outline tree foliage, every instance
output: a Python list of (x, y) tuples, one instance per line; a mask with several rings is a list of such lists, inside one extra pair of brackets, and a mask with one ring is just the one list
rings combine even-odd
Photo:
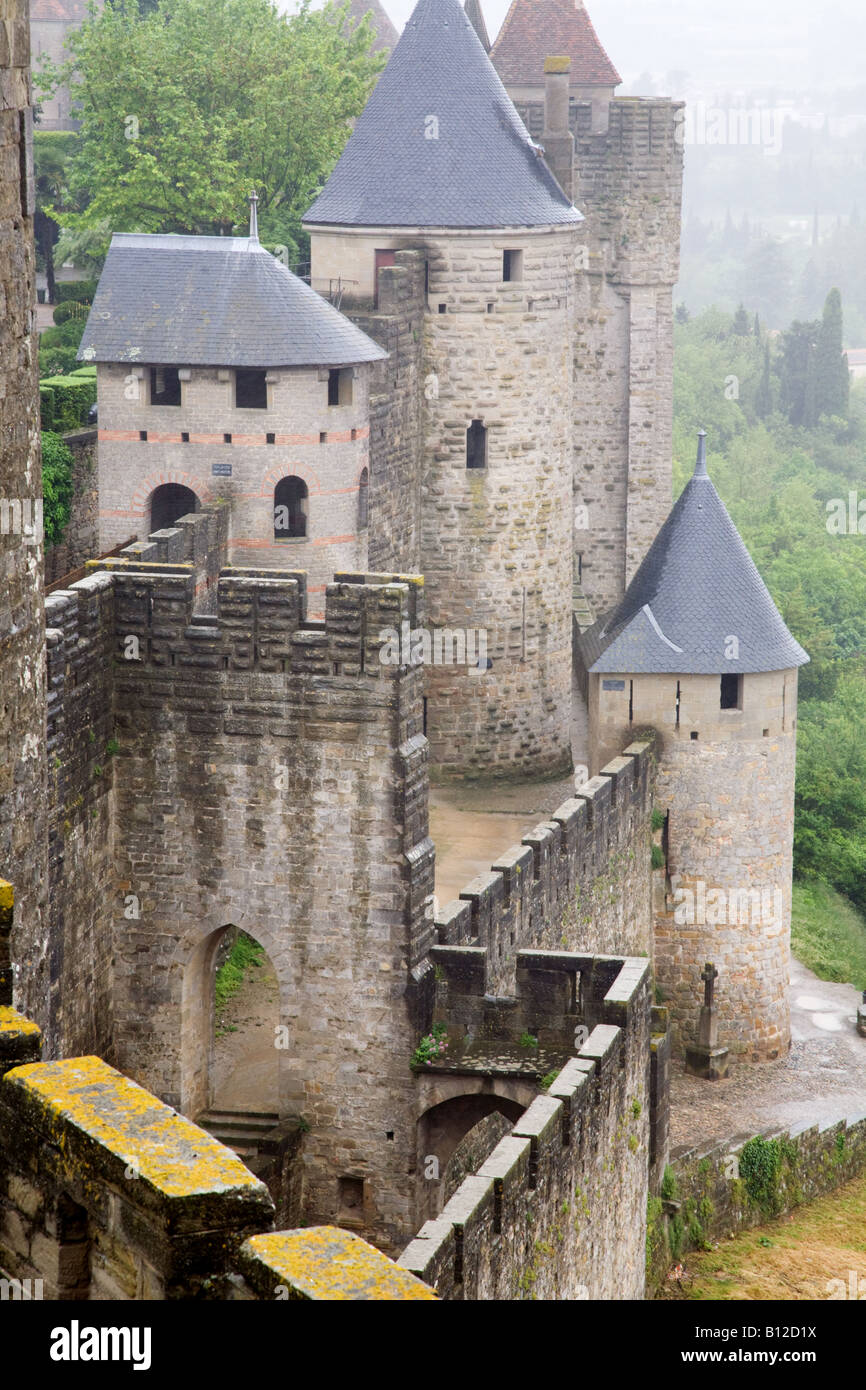
[(368, 20), (347, 33), (343, 26), (348, 7), (311, 12), (309, 0), (293, 16), (281, 16), (270, 0), (160, 0), (151, 9), (110, 0), (67, 39), (73, 57), (63, 69), (44, 66), (49, 90), (58, 80), (75, 81), (82, 128), (71, 171), (72, 191), (88, 198), (86, 209), (63, 220), (71, 233), (98, 229), (104, 247), (111, 230), (219, 234), (245, 227), (251, 190), (258, 192), (261, 238), (292, 245), (298, 239), (300, 219), (341, 153), (353, 119), (361, 112), (385, 58), (370, 51), (372, 33)]

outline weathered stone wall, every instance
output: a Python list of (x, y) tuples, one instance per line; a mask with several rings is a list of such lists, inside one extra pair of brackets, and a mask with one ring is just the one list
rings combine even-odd
[[(337, 570), (367, 569), (367, 529), (360, 526), (359, 493), (362, 471), (369, 468), (368, 364), (353, 368), (351, 403), (328, 406), (328, 368), (276, 368), (268, 373), (268, 409), (237, 409), (234, 404), (234, 371), (191, 367), (189, 381), (182, 381), (182, 403), (177, 407), (150, 404), (150, 368), (119, 364), (98, 364), (100, 548), (106, 551), (134, 534), (144, 537), (150, 530), (152, 493), (163, 483), (179, 483), (191, 489), (202, 504), (226, 498), (231, 504), (230, 553), (234, 564), (307, 570), (312, 613), (323, 612), (325, 586)], [(274, 539), (274, 488), (283, 477), (299, 476), (308, 487), (306, 537)]]
[[(45, 554), (45, 585), (54, 583), (99, 554), (98, 497), (96, 430), (81, 430), (64, 436), (64, 442), (70, 447), (73, 456), (72, 473), (73, 492), (70, 507), (70, 518), (60, 542), (47, 548)], [(127, 540), (140, 533), (132, 529), (121, 540)]]
[(273, 1207), (267, 1191), (234, 1154), (98, 1058), (80, 1057), (49, 1063), (31, 1063), (12, 1068), (0, 1082), (0, 1265), (17, 1280), (42, 1279), (42, 1296), (51, 1300), (186, 1299), (227, 1294), (227, 1276), (245, 1238), (272, 1225)]
[(592, 1001), (607, 1021), (595, 1027), (575, 1057), (566, 1063), (546, 1095), (538, 1096), (473, 1177), (466, 1179), (436, 1219), (428, 1221), (397, 1261), (448, 1299), (601, 1299), (644, 1297), (647, 1181), (649, 1158), (649, 1102), (650, 968), (644, 960), (609, 961), (613, 978), (603, 997)]
[(650, 813), (653, 796), (654, 760), (652, 744), (632, 744), (551, 816), (498, 858), (488, 874), (470, 882), (455, 901), (443, 907), (434, 921), (438, 945), (484, 947), (485, 992), (494, 995), (515, 994), (518, 952), (530, 948), (613, 954), (652, 954), (652, 915), (650, 895)]
[(370, 482), (369, 566), (373, 569), (416, 572), (420, 565), (421, 435), (423, 324), (426, 305), (425, 291), (426, 257), (423, 250), (397, 250), (394, 266), (380, 269), (377, 307), (345, 307), (354, 323), (389, 352), (388, 360), (373, 365), (370, 389)]
[[(484, 630), (491, 669), (480, 671), (470, 664), (429, 666), (427, 735), (435, 774), (440, 778), (534, 776), (570, 770), (572, 400), (573, 276), (576, 230), (571, 227), (553, 231), (528, 227), (517, 234), (427, 234), (429, 311), (425, 323), (424, 461), (421, 556), (431, 629)], [(467, 428), (479, 419), (487, 430), (487, 467), (467, 469)], [(523, 256), (518, 278), (503, 281), (503, 253), (507, 248)]]
[(50, 967), (48, 931), (47, 793), (45, 759), (45, 648), (42, 606), (43, 586), (42, 496), (34, 320), (34, 291), (32, 123), (27, 4), (22, 0), (0, 0), (0, 455), (0, 707), (0, 865), (14, 867), (18, 906), (12, 949), (16, 1003), (41, 1021), (47, 1016)]
[[(426, 768), (418, 669), (382, 666), (376, 640), (380, 627), (417, 619), (420, 585), (404, 582), (337, 583), (328, 590), (325, 624), (303, 622), (302, 585), (295, 576), (253, 577), (230, 571), (220, 579), (217, 615), (193, 620), (191, 579), (144, 568), (140, 573), (115, 573), (117, 652), (135, 635), (142, 660), (119, 662), (115, 675), (118, 882), (113, 911), (117, 974), (114, 1004), (117, 1064), (192, 1117), (208, 1106), (214, 955), (229, 923), (249, 932), (268, 952), (280, 984), (280, 1020), (288, 1029), (289, 1047), (279, 1051), (281, 1114), (301, 1114), (311, 1126), (303, 1147), (305, 1218), (350, 1221), (387, 1249), (412, 1230), (413, 1082), (408, 1063), (420, 1028), (410, 1001), (414, 967), (421, 970), (431, 934), (424, 907), (432, 887), (433, 847), (426, 834)], [(141, 907), (137, 919), (124, 915), (123, 900), (131, 893)]]
[(792, 671), (743, 675), (740, 709), (721, 709), (719, 675), (589, 677), (590, 742), (598, 759), (631, 731), (651, 727), (658, 732), (659, 766), (654, 800), (666, 819), (664, 833), (665, 877), (658, 887), (655, 924), (656, 979), (670, 1012), (674, 1047), (679, 1050), (696, 1039), (703, 990), (700, 975), (706, 961), (713, 961), (720, 973), (715, 989), (720, 1046), (731, 1048), (732, 1056), (767, 1061), (784, 1054), (790, 1045), (788, 988), (798, 675)]
[(79, 581), (73, 590), (57, 591), (46, 599), (48, 694), (47, 760), (49, 781), (50, 985), (47, 1011), (36, 1019), (44, 1029), (46, 1056), (57, 1057), (84, 1052), (110, 1055), (112, 1032), (112, 950), (111, 917), (115, 889), (112, 858), (114, 823), (114, 736), (112, 670), (114, 643), (114, 597), (111, 579), (103, 573)]
[[(570, 102), (570, 127), (575, 139), (575, 203), (586, 219), (579, 232), (586, 252), (579, 257), (576, 279), (574, 393), (574, 452), (575, 552), (581, 556), (581, 583), (597, 614), (616, 604), (668, 513), (671, 502), (672, 379), (673, 351), (672, 291), (678, 277), (683, 163), (681, 104), (665, 99), (616, 98), (606, 106), (606, 119), (600, 122), (590, 101)], [(533, 137), (543, 143), (544, 114), (542, 101), (528, 102), (511, 93)]]
[[(648, 1270), (650, 1294), (662, 1284), (671, 1265), (688, 1252), (768, 1221), (833, 1191), (866, 1169), (866, 1118), (859, 1116), (821, 1125), (802, 1124), (788, 1130), (774, 1129), (756, 1137), (763, 1152), (756, 1155), (768, 1178), (762, 1183), (757, 1163), (749, 1166), (749, 1150), (757, 1145), (740, 1134), (720, 1143), (674, 1150), (669, 1165), (674, 1179), (667, 1207), (662, 1199), (651, 1200), (649, 1209)], [(822, 1285), (814, 1295), (825, 1299), (830, 1291)], [(847, 1270), (839, 1269), (838, 1274), (847, 1285)]]

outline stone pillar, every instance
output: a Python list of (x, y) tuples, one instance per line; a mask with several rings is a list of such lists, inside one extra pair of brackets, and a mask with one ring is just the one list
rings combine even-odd
[(569, 89), (571, 60), (568, 56), (546, 57), (544, 65), (545, 88), (543, 145), (548, 166), (569, 199), (573, 199), (574, 175), (574, 138), (569, 127)]
[(46, 932), (47, 863), (45, 741), (45, 645), (43, 611), (42, 495), (34, 311), (35, 262), (33, 240), (34, 197), (28, 15), (26, 0), (0, 0), (0, 324), (0, 696), (0, 872), (16, 885), (16, 920), (11, 942), (15, 1001), (43, 1028), (49, 1023), (49, 989)]

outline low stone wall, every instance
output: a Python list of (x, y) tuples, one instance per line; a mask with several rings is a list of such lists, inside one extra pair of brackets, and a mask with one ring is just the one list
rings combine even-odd
[(692, 1250), (761, 1224), (827, 1194), (866, 1170), (866, 1114), (823, 1125), (805, 1124), (785, 1130), (771, 1129), (758, 1136), (739, 1135), (718, 1143), (673, 1151), (660, 1196), (651, 1198), (648, 1209), (648, 1290), (651, 1296), (662, 1285), (671, 1266)]

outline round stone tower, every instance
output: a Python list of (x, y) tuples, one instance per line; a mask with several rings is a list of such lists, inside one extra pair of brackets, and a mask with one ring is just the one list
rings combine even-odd
[(783, 1055), (791, 1045), (788, 995), (798, 667), (809, 658), (787, 630), (707, 473), (702, 433), (696, 469), (616, 610), (581, 637), (581, 656), (587, 669), (593, 773), (643, 730), (655, 729), (660, 750), (655, 805), (664, 817), (655, 924), (656, 982), (671, 1013), (675, 1045), (682, 1049), (697, 1044), (706, 962), (717, 969), (712, 1019), (720, 1047), (735, 1057), (763, 1062)]
[[(577, 232), (582, 219), (531, 141), (458, 0), (420, 0), (330, 180), (304, 220), (311, 236), (312, 284), (345, 284), (343, 308), (376, 304), (379, 270), (401, 249), (418, 248), (426, 257), (426, 297), (422, 346), (417, 489), (421, 492), (418, 565), (425, 576), (428, 631), (419, 648), (427, 665), (427, 735), (438, 776), (539, 776), (571, 769), (572, 454), (571, 439), (574, 282)], [(363, 319), (368, 332), (376, 333), (374, 319)], [(375, 489), (376, 459), (371, 457), (371, 482)]]

